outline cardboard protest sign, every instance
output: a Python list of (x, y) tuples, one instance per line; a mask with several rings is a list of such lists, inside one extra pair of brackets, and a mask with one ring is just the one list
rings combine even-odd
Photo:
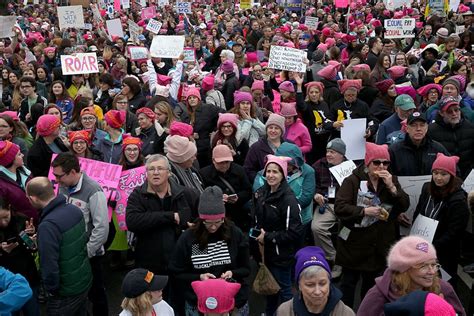
[(118, 225), (121, 230), (127, 230), (126, 221), (126, 210), (128, 198), (135, 188), (140, 186), (144, 184), (146, 180), (146, 167), (140, 167), (138, 168), (131, 169), (122, 172), (120, 178), (117, 188), (115, 199), (117, 202), (114, 212), (115, 211), (117, 218)]
[(176, 9), (177, 7), (177, 12), (180, 14), (190, 14), (192, 13), (191, 4), (192, 6), (191, 2), (177, 2)]
[(387, 19), (384, 21), (385, 33), (385, 38), (414, 38), (415, 34), (412, 32), (415, 27), (415, 19), (408, 18), (410, 19)]
[(195, 49), (193, 48), (187, 47), (183, 49), (184, 60), (182, 61), (187, 62), (195, 62), (196, 60), (195, 53)]
[(434, 237), (439, 221), (430, 218), (419, 214), (414, 222), (410, 231), (410, 235), (415, 235), (420, 237), (426, 240), (431, 243), (433, 242)]
[(183, 51), (184, 46), (185, 38), (184, 36), (169, 36), (159, 35), (154, 37), (150, 48), (150, 52), (152, 57), (172, 58), (178, 58)]
[(68, 28), (84, 28), (84, 18), (82, 6), (62, 6), (57, 8), (60, 31)]
[(78, 53), (75, 55), (61, 55), (61, 64), (63, 75), (86, 74), (95, 73), (99, 72), (98, 66), (98, 62), (96, 53)]
[(146, 31), (147, 30), (155, 34), (158, 34), (161, 28), (162, 24), (162, 23), (154, 19), (150, 19), (146, 27)]
[(106, 21), (106, 22), (108, 33), (111, 36), (117, 36), (121, 38), (125, 37), (124, 36), (123, 28), (122, 27), (121, 21), (118, 17), (117, 19), (109, 20)]
[(343, 120), (344, 125), (341, 129), (341, 138), (346, 145), (346, 156), (348, 159), (355, 160), (364, 159), (365, 155), (365, 145), (366, 141), (365, 137), (366, 125), (366, 118), (361, 119), (351, 119)]
[(338, 165), (329, 168), (330, 171), (333, 175), (337, 181), (339, 185), (342, 185), (343, 180), (347, 177), (351, 175), (353, 170), (356, 169), (356, 166), (352, 160), (348, 160)]
[(303, 62), (306, 56), (306, 52), (293, 48), (281, 46), (272, 45), (270, 50), (268, 68), (275, 69), (291, 71), (300, 72), (306, 72), (306, 64)]
[(144, 60), (148, 59), (148, 50), (146, 47), (136, 46), (128, 46), (129, 56), (130, 54), (130, 60), (133, 61), (140, 60)]
[(0, 16), (0, 38), (4, 38), (13, 37), (15, 34), (13, 30), (14, 25), (15, 26), (17, 16)]
[(156, 16), (156, 7), (154, 6), (150, 6), (152, 7), (143, 8), (141, 12), (141, 18), (144, 19), (148, 19), (152, 18)]
[(318, 26), (319, 22), (319, 18), (310, 16), (306, 16), (308, 17), (305, 17), (305, 25), (311, 30), (316, 30)]
[(137, 43), (139, 42), (138, 37), (140, 34), (140, 28), (137, 23), (136, 23), (130, 19), (128, 21), (128, 26), (130, 37), (135, 43)]

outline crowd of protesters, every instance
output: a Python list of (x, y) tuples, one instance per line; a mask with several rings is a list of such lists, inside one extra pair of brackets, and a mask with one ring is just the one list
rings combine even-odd
[[(0, 266), (0, 315), (63, 315), (111, 315), (104, 273), (114, 273), (118, 269), (132, 269), (122, 282), (122, 315), (251, 315), (254, 262), (263, 263), (280, 289), (264, 296), (265, 315), (436, 315), (467, 315), (474, 307), (460, 302), (458, 267), (474, 263), (468, 244), (472, 202), (463, 185), (474, 167), (474, 5), (462, 1), (455, 9), (437, 8), (422, 0), (394, 9), (394, 2), (350, 1), (346, 8), (329, 1), (305, 3), (297, 9), (263, 1), (247, 9), (225, 3), (192, 4), (191, 13), (179, 15), (174, 5), (131, 0), (128, 8), (112, 9), (115, 3), (83, 3), (84, 29), (59, 29), (58, 4), (9, 2), (3, 15), (17, 16), (11, 37), (0, 39)], [(146, 170), (141, 184), (129, 194), (125, 212), (126, 232), (119, 227), (117, 201), (80, 167), (84, 158), (121, 166), (123, 171)], [(184, 37), (185, 46), (194, 49), (193, 62), (181, 55), (173, 59), (156, 57), (151, 52), (143, 60), (131, 60), (130, 46), (151, 47), (155, 34), (147, 29), (150, 17), (162, 23), (158, 35)], [(365, 156), (342, 182), (330, 169), (349, 162), (349, 145), (342, 140), (344, 121), (366, 118)], [(276, 46), (305, 51), (304, 72), (269, 68), (270, 50)], [(64, 75), (60, 57), (84, 53), (97, 54), (98, 73)], [(415, 18), (415, 26), (407, 38), (385, 38), (384, 20)], [(429, 240), (405, 233), (417, 219), (434, 221), (437, 225)], [(405, 192), (400, 177), (430, 176), (414, 200)], [(106, 21), (119, 18), (125, 37), (110, 36)], [(156, 16), (143, 18), (143, 3), (156, 9)], [(139, 25), (139, 34), (131, 34), (129, 20)], [(309, 26), (308, 17), (318, 17), (317, 27)]]

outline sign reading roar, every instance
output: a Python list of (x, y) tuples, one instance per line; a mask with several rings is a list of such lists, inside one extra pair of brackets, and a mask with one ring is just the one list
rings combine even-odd
[(96, 53), (79, 53), (75, 55), (61, 55), (61, 64), (63, 75), (85, 74), (92, 73), (99, 73), (97, 57)]

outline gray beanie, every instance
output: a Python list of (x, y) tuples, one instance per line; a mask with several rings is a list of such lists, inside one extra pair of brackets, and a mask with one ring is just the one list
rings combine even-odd
[(343, 140), (339, 138), (336, 138), (329, 141), (326, 148), (329, 149), (333, 150), (343, 155), (344, 156), (346, 152), (346, 146)]
[(223, 193), (221, 189), (217, 186), (212, 186), (206, 188), (201, 194), (198, 208), (199, 218), (206, 220), (216, 220), (225, 217), (225, 208), (223, 200)]
[(320, 62), (324, 57), (325, 56), (323, 51), (318, 49), (316, 50), (312, 53), (312, 58), (313, 62)]

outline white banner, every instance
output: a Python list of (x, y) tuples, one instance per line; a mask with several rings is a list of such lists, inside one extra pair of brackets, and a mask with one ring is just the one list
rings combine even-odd
[(15, 26), (17, 16), (0, 16), (0, 38), (4, 38), (13, 37), (15, 34), (13, 30), (14, 25)]
[(306, 52), (294, 48), (272, 45), (270, 50), (268, 68), (298, 72), (306, 72), (306, 65), (304, 61), (306, 57)]
[(82, 6), (63, 6), (61, 7), (57, 7), (57, 11), (58, 15), (60, 29), (63, 30), (69, 28), (84, 28), (84, 21), (83, 10)]
[(154, 37), (150, 48), (150, 52), (152, 57), (170, 58), (178, 58), (183, 51), (184, 46), (185, 38), (184, 36), (169, 36), (159, 35)]
[(384, 21), (385, 33), (385, 38), (413, 38), (416, 36), (413, 32), (415, 25), (415, 19), (387, 19)]
[(158, 34), (162, 26), (162, 23), (154, 19), (150, 19), (146, 27), (146, 31), (147, 30), (155, 34)]
[(96, 53), (78, 53), (75, 55), (61, 55), (61, 64), (63, 75), (86, 74), (95, 73), (99, 72), (98, 66), (98, 62)]

